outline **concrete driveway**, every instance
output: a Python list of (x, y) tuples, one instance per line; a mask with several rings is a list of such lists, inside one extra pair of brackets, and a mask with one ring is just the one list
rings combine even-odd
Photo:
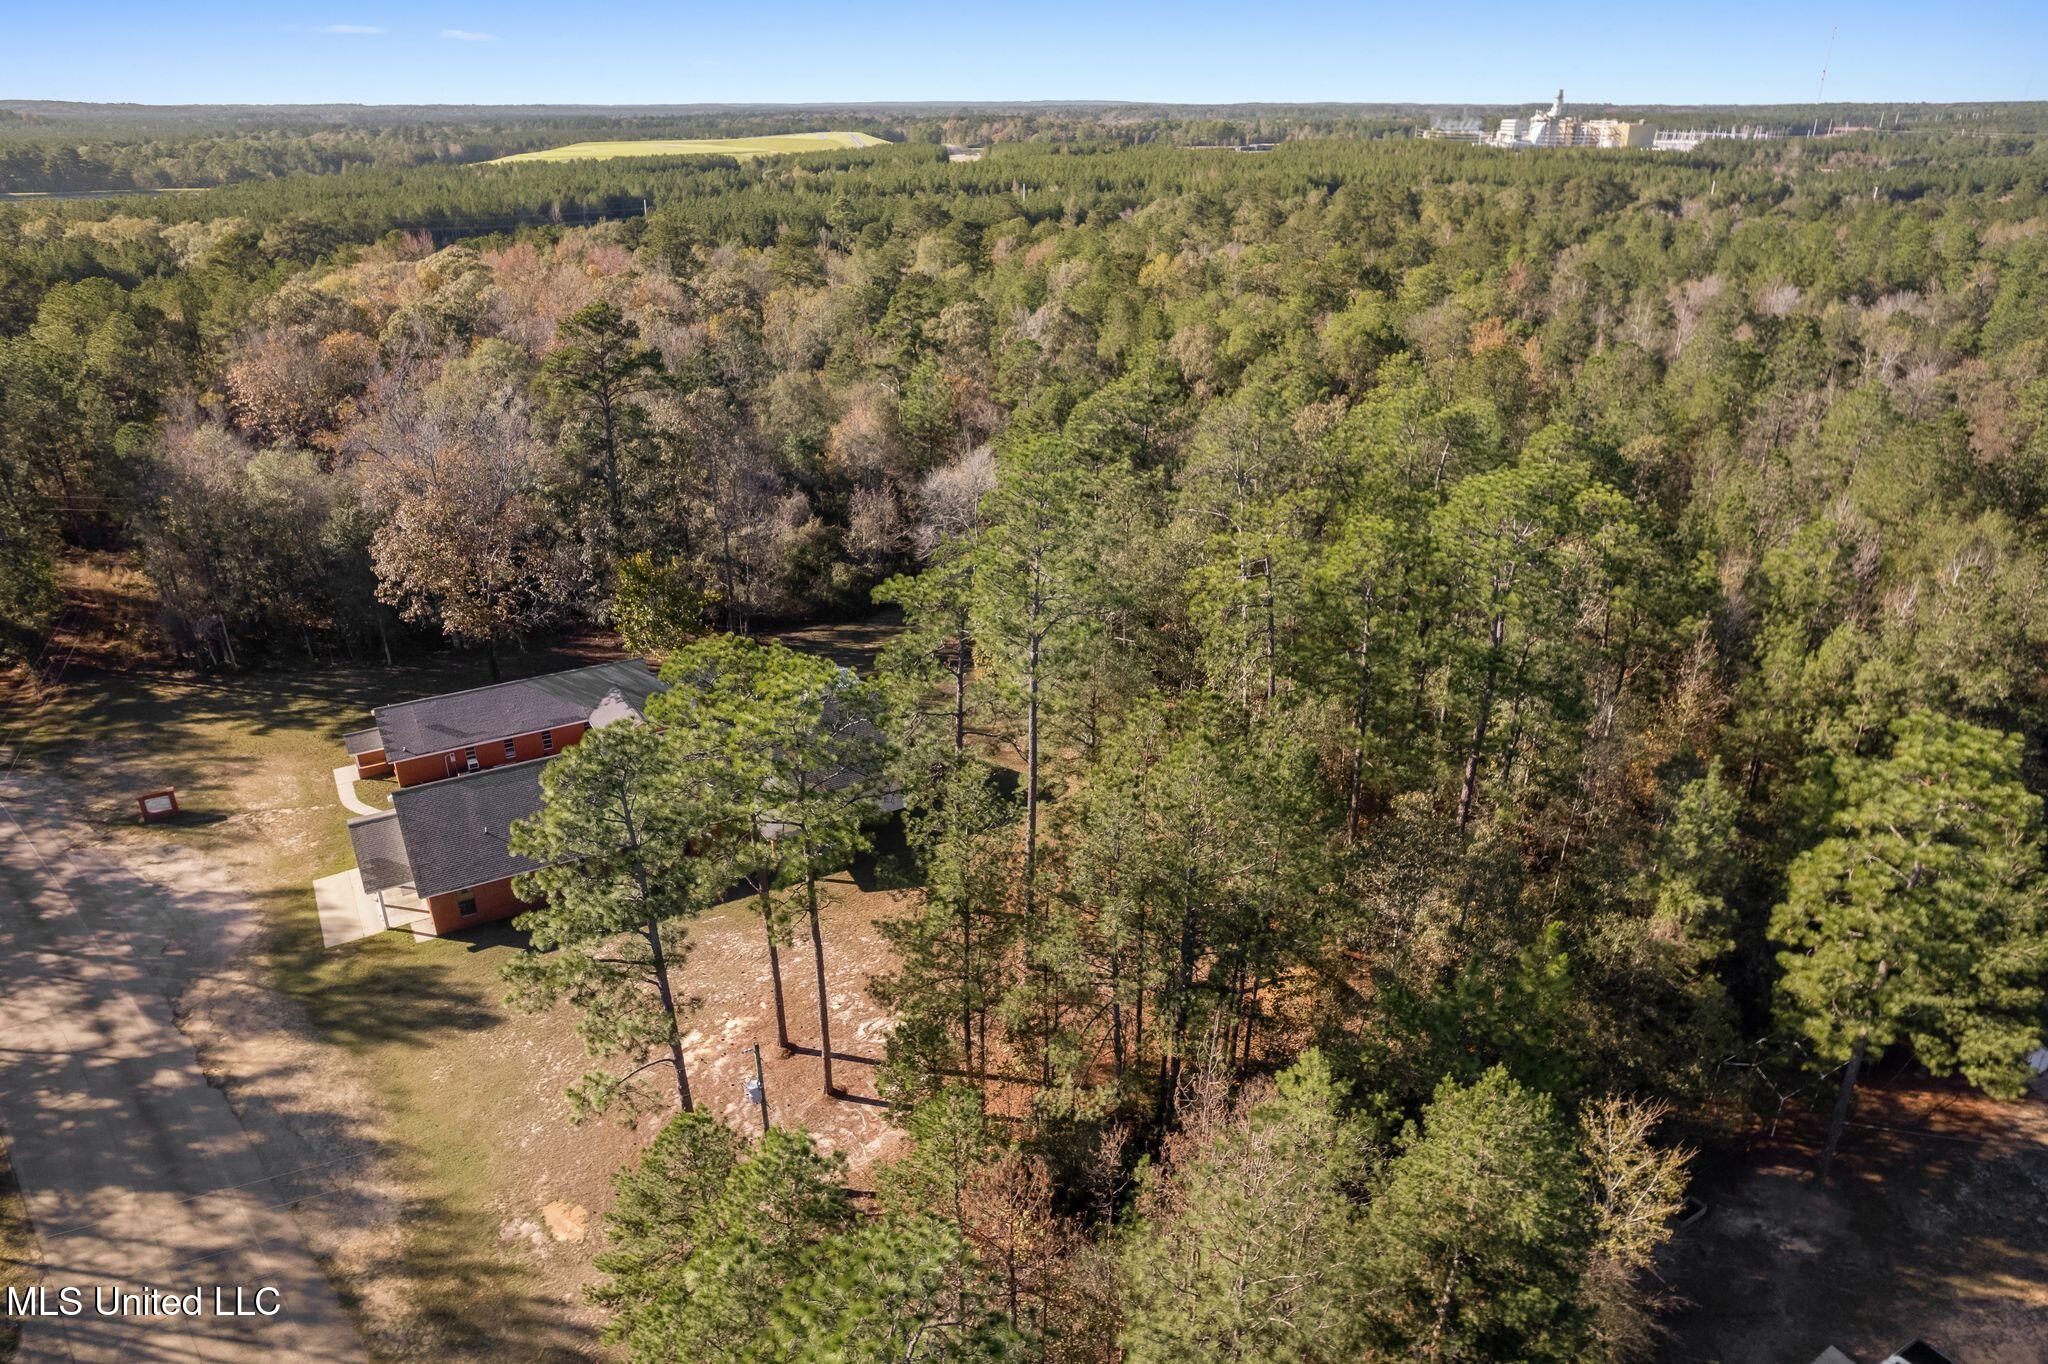
[[(0, 1120), (36, 1236), (47, 1289), (81, 1288), (83, 1314), (28, 1319), (18, 1361), (362, 1361), (366, 1352), (284, 1201), (278, 1180), (297, 1171), (269, 1170), (221, 1091), (208, 1085), (143, 953), (125, 927), (163, 922), (162, 891), (89, 850), (69, 851), (55, 816), (16, 799), (0, 784)], [(138, 1293), (153, 1289), (182, 1294), (202, 1290), (202, 1315), (98, 1314), (95, 1291)], [(275, 1289), (277, 1315), (223, 1316), (219, 1307), (255, 1309), (257, 1289)]]

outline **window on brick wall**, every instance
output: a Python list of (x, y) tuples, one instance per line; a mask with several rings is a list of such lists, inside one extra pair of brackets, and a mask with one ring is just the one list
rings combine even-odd
[(543, 730), (541, 734), (541, 745), (544, 754), (554, 752), (554, 747), (552, 730)]
[(465, 769), (469, 771), (477, 771), (480, 765), (476, 748), (470, 747), (464, 750)]
[(503, 746), (505, 759), (509, 761), (516, 759), (517, 753), (515, 740), (509, 738), (504, 741)]
[(476, 896), (474, 890), (466, 890), (458, 897), (458, 911), (460, 917), (471, 917), (477, 914), (478, 910)]

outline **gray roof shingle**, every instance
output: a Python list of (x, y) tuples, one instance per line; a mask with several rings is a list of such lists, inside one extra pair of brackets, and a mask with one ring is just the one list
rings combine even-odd
[(539, 864), (511, 853), (507, 845), (511, 824), (538, 811), (541, 805), (540, 774), (552, 757), (485, 769), (474, 773), (396, 790), (392, 798), (417, 893), (425, 897), (485, 884), (535, 869)]
[(343, 739), (345, 750), (349, 756), (353, 757), (379, 750), (382, 744), (379, 730), (375, 726), (346, 734)]
[(384, 706), (372, 712), (387, 756), (392, 761), (438, 753), (525, 734), (585, 722), (610, 691), (616, 690), (634, 710), (643, 710), (648, 696), (661, 688), (660, 680), (643, 660), (629, 659)]
[(366, 890), (373, 893), (408, 884), (413, 877), (399, 819), (395, 813), (380, 813), (351, 820), (348, 825), (349, 835)]

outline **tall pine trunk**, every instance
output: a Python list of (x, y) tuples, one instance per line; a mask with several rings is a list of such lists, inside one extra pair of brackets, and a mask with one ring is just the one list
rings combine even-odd
[(1276, 597), (1270, 552), (1263, 562), (1264, 649), (1265, 677), (1264, 697), (1269, 710), (1277, 695), (1277, 640)]
[(1822, 1186), (1826, 1185), (1850, 1109), (1853, 1089), (1857, 1081), (1866, 1053), (1867, 1035), (1858, 1035), (1845, 1070), (1831, 1118), (1818, 1173), (1818, 1181)]
[[(1026, 826), (1023, 923), (1028, 947), (1036, 931), (1036, 856), (1038, 833), (1039, 738), (1039, 671), (1041, 636), (1033, 632), (1030, 643), (1027, 688)], [(1041, 1081), (1049, 1085), (1051, 1081), (1051, 1014), (1050, 967), (1041, 962), (1037, 971), (1041, 996)]]
[(958, 638), (954, 652), (954, 703), (953, 748), (956, 759), (964, 754), (967, 678), (971, 665), (971, 647), (964, 631)]
[(607, 505), (610, 542), (607, 549), (616, 556), (623, 537), (624, 503), (619, 457), (614, 400), (610, 385), (606, 382), (597, 391), (601, 415), (603, 434), (602, 470), (607, 492)]
[(732, 547), (732, 536), (730, 521), (722, 516), (720, 525), (721, 539), (721, 564), (725, 587), (725, 599), (721, 606), (729, 629), (739, 632), (744, 631), (744, 621), (740, 614), (736, 585), (736, 572)]
[(972, 900), (964, 895), (961, 902), (962, 962), (961, 1014), (963, 1055), (963, 1069), (971, 1076), (974, 1072), (973, 1017), (974, 981), (971, 932)]
[[(1850, 1110), (1854, 1087), (1865, 1059), (1869, 1037), (1867, 1026), (1856, 1038), (1832, 1114), (1817, 1177), (1819, 1184), (1825, 1187)], [(1889, 974), (1889, 962), (1881, 960), (1877, 966), (1876, 990), (1881, 990)]]
[(680, 1107), (683, 1112), (693, 1111), (693, 1103), (681, 1041), (681, 1033), (664, 950), (661, 942), (659, 924), (650, 924), (646, 930), (657, 988), (667, 1019), (667, 1045), (676, 1078)]
[(768, 874), (764, 871), (759, 894), (771, 974), (777, 1043), (783, 1057), (788, 1057), (793, 1052), (788, 1033), (784, 995)]
[(1031, 638), (1028, 651), (1026, 738), (1026, 837), (1024, 879), (1024, 922), (1028, 934), (1035, 925), (1035, 881), (1038, 816), (1039, 753), (1039, 674), (1040, 638), (1035, 632)]
[(1496, 615), (1492, 622), (1486, 670), (1473, 734), (1464, 766), (1460, 797), (1457, 809), (1457, 823), (1461, 832), (1469, 823), (1475, 802), (1481, 758), (1489, 727), (1497, 680), (1498, 664), (1505, 636), (1505, 615)]
[(834, 1082), (832, 1067), (833, 1059), (822, 935), (815, 879), (807, 867), (805, 879), (808, 917), (813, 948), (820, 1034), (823, 1090), (828, 1097), (838, 1097), (840, 1093)]
[(1350, 768), (1346, 832), (1346, 843), (1356, 843), (1362, 814), (1366, 750), (1369, 729), (1370, 693), (1369, 653), (1372, 633), (1370, 608), (1362, 628), (1356, 653), (1359, 675), (1354, 715), (1354, 747)]

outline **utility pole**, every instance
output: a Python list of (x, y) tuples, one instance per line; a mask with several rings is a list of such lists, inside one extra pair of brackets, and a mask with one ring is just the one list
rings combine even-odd
[(768, 1132), (770, 1124), (768, 1108), (765, 1091), (760, 1044), (754, 1044), (752, 1049), (755, 1067), (755, 1077), (747, 1083), (747, 1098), (758, 1106), (764, 1135)]

